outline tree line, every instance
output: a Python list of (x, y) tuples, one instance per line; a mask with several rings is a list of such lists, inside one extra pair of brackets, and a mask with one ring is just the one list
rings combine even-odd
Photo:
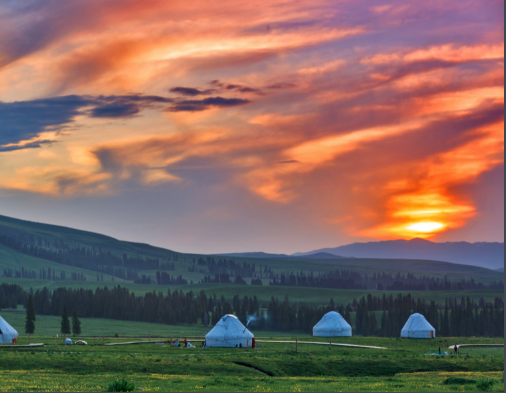
[(279, 286), (288, 286), (317, 287), (341, 289), (366, 289), (389, 290), (411, 291), (428, 290), (465, 290), (488, 289), (504, 289), (504, 284), (502, 280), (490, 283), (487, 285), (480, 282), (475, 282), (473, 278), (469, 280), (464, 279), (451, 281), (445, 275), (443, 279), (425, 276), (418, 277), (410, 273), (404, 275), (399, 272), (395, 274), (385, 273), (362, 274), (358, 272), (352, 271), (335, 269), (331, 271), (319, 272), (316, 276), (313, 272), (305, 273), (304, 271), (298, 272), (282, 273), (274, 275), (268, 285)]
[[(443, 304), (416, 299), (409, 294), (374, 296), (370, 294), (358, 300), (354, 299), (347, 305), (337, 304), (332, 300), (325, 306), (314, 306), (303, 303), (290, 303), (287, 297), (282, 302), (274, 298), (267, 304), (259, 305), (257, 298), (235, 296), (230, 302), (223, 297), (207, 296), (203, 290), (198, 293), (177, 291), (164, 293), (153, 291), (141, 296), (136, 296), (126, 288), (118, 286), (112, 288), (82, 289), (59, 288), (52, 291), (46, 289), (26, 292), (18, 284), (0, 284), (0, 307), (14, 307), (18, 304), (24, 304), (29, 295), (33, 295), (33, 302), (36, 313), (46, 315), (61, 315), (63, 308), (76, 311), (81, 317), (104, 318), (167, 324), (172, 325), (180, 324), (215, 323), (225, 314), (235, 313), (244, 325), (250, 323), (249, 327), (260, 330), (300, 331), (311, 333), (314, 325), (329, 311), (338, 311), (352, 325), (353, 333), (359, 335), (398, 336), (409, 315), (418, 312), (425, 316), (440, 336), (504, 336), (504, 304), (502, 299), (496, 298), (493, 303), (487, 303), (482, 299), (477, 303), (468, 298), (461, 298), (460, 302), (455, 298), (450, 298)], [(352, 312), (355, 317), (352, 321)]]
[[(242, 262), (242, 264), (238, 263), (233, 259), (221, 259), (215, 260), (214, 257), (209, 257), (209, 256), (205, 259), (200, 256), (197, 260), (197, 265), (207, 266), (210, 274), (215, 274), (228, 273), (232, 276), (253, 277), (256, 272), (256, 267), (255, 263)], [(193, 260), (195, 265), (195, 258), (194, 260)]]
[(86, 281), (86, 278), (82, 272), (71, 272), (69, 277), (67, 278), (66, 272), (62, 270), (57, 274), (56, 270), (49, 267), (46, 269), (39, 269), (39, 274), (37, 275), (36, 271), (32, 270), (25, 269), (22, 266), (20, 270), (15, 269), (14, 271), (10, 268), (4, 269), (3, 273), (3, 277), (13, 278), (39, 279), (57, 281), (71, 280), (72, 281)]

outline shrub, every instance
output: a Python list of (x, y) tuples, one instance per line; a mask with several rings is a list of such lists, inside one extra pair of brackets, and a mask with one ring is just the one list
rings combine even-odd
[(128, 382), (124, 377), (121, 381), (117, 380), (110, 384), (107, 391), (110, 392), (132, 392), (135, 388), (135, 384), (132, 382)]
[(465, 378), (457, 377), (450, 377), (446, 379), (445, 379), (443, 383), (443, 384), (448, 385), (457, 385), (472, 384), (476, 383), (476, 380), (469, 379)]
[(495, 381), (491, 379), (487, 378), (485, 378), (478, 380), (476, 383), (477, 389), (481, 391), (486, 392), (490, 391)]

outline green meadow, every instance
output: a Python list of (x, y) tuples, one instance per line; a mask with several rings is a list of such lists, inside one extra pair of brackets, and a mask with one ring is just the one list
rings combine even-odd
[[(109, 384), (115, 380), (124, 378), (136, 385), (136, 391), (364, 391), (477, 391), (476, 381), (486, 378), (493, 380), (492, 391), (503, 391), (504, 347), (463, 347), (458, 355), (436, 355), (440, 346), (443, 351), (453, 344), (504, 344), (504, 338), (488, 338), (440, 337), (422, 340), (352, 336), (354, 337), (314, 338), (306, 334), (293, 334), (288, 337), (281, 332), (253, 331), (261, 348), (201, 348), (203, 337), (210, 330), (201, 326), (169, 325), (87, 318), (81, 318), (82, 335), (78, 338), (88, 341), (88, 345), (63, 345), (63, 335), (54, 340), (59, 330), (61, 317), (37, 315), (36, 330), (30, 339), (30, 343), (46, 343), (43, 347), (21, 347), (28, 342), (24, 330), (24, 310), (2, 310), (1, 315), (20, 333), (17, 348), (0, 347), (0, 391), (106, 391)], [(168, 343), (169, 339), (187, 337), (197, 348), (172, 347)], [(334, 344), (347, 344), (382, 347), (378, 349), (329, 346), (330, 341)], [(142, 340), (143, 344), (117, 345), (101, 345)]]
[[(106, 391), (111, 381), (124, 378), (136, 385), (136, 391), (364, 391), (477, 391), (476, 381), (484, 378), (493, 379), (492, 391), (503, 391), (504, 348), (488, 348), (462, 349), (460, 355), (436, 356), (437, 348), (450, 342), (483, 344), (497, 342), (495, 338), (438, 338), (431, 340), (413, 340), (399, 339), (397, 348), (395, 339), (358, 337), (334, 338), (333, 343), (382, 346), (386, 349), (351, 348), (312, 344), (278, 343), (263, 341), (260, 348), (201, 348), (199, 339), (193, 341), (197, 348), (175, 348), (165, 343), (110, 346), (94, 344), (91, 337), (84, 337), (91, 345), (61, 345), (62, 339), (55, 346), (54, 337), (35, 336), (34, 340), (47, 343), (45, 347), (8, 349), (0, 347), (0, 352), (3, 360), (0, 364), (0, 391)], [(133, 339), (107, 337), (105, 343), (129, 341)], [(319, 342), (326, 340), (300, 336), (298, 340)], [(294, 340), (296, 337), (278, 337), (274, 340)]]

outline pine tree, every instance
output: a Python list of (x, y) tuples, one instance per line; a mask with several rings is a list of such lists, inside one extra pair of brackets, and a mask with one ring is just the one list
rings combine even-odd
[(61, 333), (64, 334), (70, 334), (71, 332), (70, 328), (70, 324), (67, 311), (66, 306), (63, 306), (62, 318), (61, 325)]
[(72, 322), (72, 332), (74, 336), (79, 336), (81, 333), (81, 323), (79, 319), (78, 320), (77, 311), (75, 307), (73, 311)]
[(26, 314), (25, 333), (29, 334), (33, 334), (35, 329), (35, 323), (34, 323), (36, 320), (35, 309), (32, 295), (29, 295), (26, 307)]

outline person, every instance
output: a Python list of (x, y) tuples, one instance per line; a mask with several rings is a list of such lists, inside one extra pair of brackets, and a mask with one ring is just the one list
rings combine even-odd
[(454, 354), (457, 354), (457, 351), (458, 349), (456, 344), (454, 347)]
[(441, 347), (439, 347), (439, 355), (441, 355)]
[(187, 339), (185, 336), (184, 341), (184, 347), (187, 347)]
[(13, 344), (17, 344), (17, 337), (15, 337), (15, 339), (14, 337), (12, 342)]
[(252, 348), (255, 348), (256, 344), (255, 338), (252, 338)]
[(242, 348), (243, 347), (242, 343), (239, 343), (239, 347)]

